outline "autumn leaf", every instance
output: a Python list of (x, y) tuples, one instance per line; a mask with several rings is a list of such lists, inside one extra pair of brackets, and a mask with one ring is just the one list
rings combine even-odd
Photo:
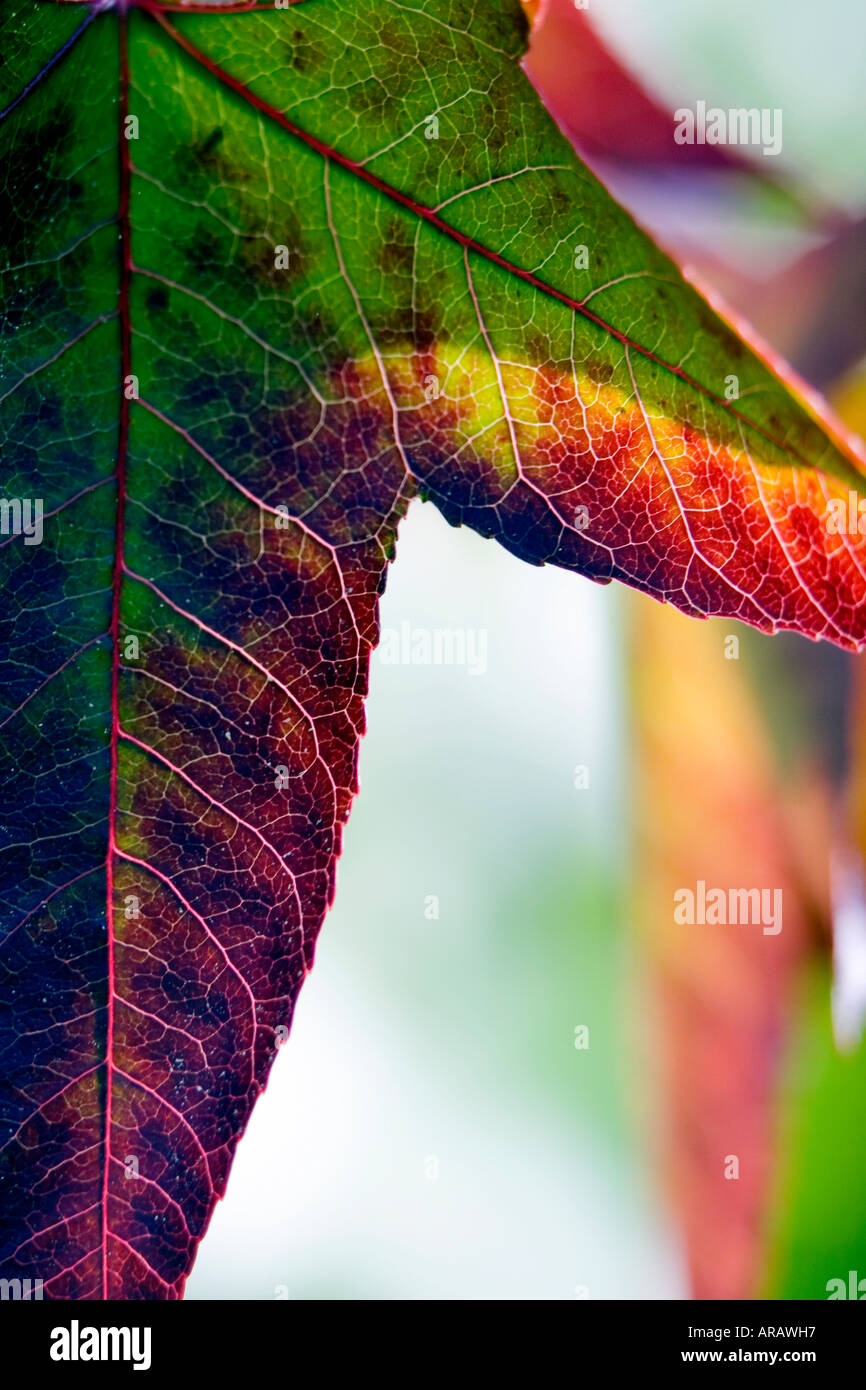
[(672, 106), (668, 111), (656, 97), (648, 92), (604, 42), (587, 7), (578, 7), (573, 0), (522, 0), (533, 27), (533, 39), (525, 66), (549, 108), (586, 156), (659, 167), (685, 164), (717, 170), (749, 167), (735, 149), (709, 144), (675, 145), (673, 134)]
[[(850, 1207), (858, 1198), (841, 1173), (832, 1183), (797, 1185), (794, 1176), (814, 1109), (828, 1098), (837, 1076), (847, 1075), (839, 1057), (810, 1062), (804, 1074), (792, 1066), (820, 1029), (826, 1047), (825, 1015), (831, 993), (825, 976), (833, 947), (833, 1026), (837, 1048), (848, 1053), (859, 1044), (864, 1018), (862, 861), (864, 789), (863, 658), (789, 636), (772, 641), (723, 621), (691, 625), (669, 608), (639, 609), (636, 600), (630, 625), (637, 767), (634, 885), (635, 910), (654, 1008), (642, 1009), (643, 1042), (657, 1052), (663, 1122), (657, 1148), (665, 1188), (682, 1233), (695, 1299), (755, 1298), (795, 1276), (800, 1296), (825, 1296), (825, 1279), (796, 1246), (804, 1213), (818, 1207), (823, 1250), (850, 1237)], [(747, 883), (777, 886), (784, 909), (784, 928), (768, 938), (759, 928), (679, 924), (670, 912), (674, 893), (701, 880), (728, 893)], [(863, 374), (853, 373), (834, 392), (834, 405), (845, 424), (856, 429), (863, 422)], [(853, 1097), (845, 1095), (831, 1125), (818, 1123), (831, 1165)], [(794, 350), (813, 336), (807, 323)]]
[(539, 103), (520, 68), (527, 26), (517, 0), (440, 0), (204, 6), (5, 2), (0, 97), (7, 216), (2, 320), (3, 622), (4, 993), (9, 1007), (0, 1043), (7, 1082), (0, 1147), (0, 1269), (5, 1278), (38, 1279), (51, 1298), (178, 1298), (312, 961), (352, 796), (378, 602), (401, 515), (418, 495), (532, 563), (552, 562), (598, 580), (616, 578), (696, 615), (721, 614), (858, 647), (866, 638), (866, 543), (825, 525), (829, 502), (863, 489), (863, 465), (852, 447), (717, 316), (584, 168)]
[[(760, 654), (726, 623), (689, 624), (672, 609), (631, 612), (637, 774), (634, 883), (634, 915), (647, 968), (641, 1020), (645, 1048), (657, 1058), (663, 1119), (657, 1149), (662, 1182), (682, 1233), (693, 1297), (700, 1300), (757, 1298), (765, 1268), (767, 1211), (778, 1152), (777, 1105), (803, 971), (815, 948), (816, 923), (829, 928), (828, 882), (831, 846), (832, 788), (807, 734), (786, 752), (784, 779), (775, 760), (765, 709), (756, 697), (754, 671)], [(730, 898), (747, 884), (776, 895), (779, 922), (732, 926), (728, 920), (684, 922), (676, 917), (676, 894), (701, 884)], [(778, 692), (794, 666), (795, 653), (776, 642), (772, 656), (783, 665), (764, 686)], [(842, 655), (828, 648), (807, 648), (804, 655)], [(816, 709), (810, 704), (804, 724), (814, 730)]]

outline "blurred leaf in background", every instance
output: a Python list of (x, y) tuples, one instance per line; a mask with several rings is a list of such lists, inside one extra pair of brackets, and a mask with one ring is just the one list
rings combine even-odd
[[(665, 1122), (658, 1146), (661, 1178), (683, 1228), (695, 1297), (826, 1297), (826, 1279), (866, 1266), (866, 1176), (862, 1160), (866, 1094), (864, 1047), (843, 1058), (834, 1045), (831, 1016), (831, 867), (866, 842), (866, 706), (862, 660), (792, 637), (767, 639), (731, 623), (689, 624), (673, 612), (630, 597), (635, 769), (635, 923), (643, 943), (657, 1005), (644, 1032), (659, 1046)], [(538, 8), (527, 69), (562, 126), (637, 217), (650, 227), (731, 316), (746, 314), (773, 348), (784, 353), (813, 386), (830, 389), (847, 428), (863, 433), (866, 417), (862, 359), (866, 346), (866, 261), (856, 189), (849, 205), (835, 205), (807, 168), (788, 161), (772, 176), (736, 151), (673, 145), (671, 111), (695, 84), (694, 72), (668, 69), (636, 76), (609, 38), (625, 5), (598, 7), (604, 23), (567, 0), (547, 0)], [(673, 917), (673, 893), (700, 880), (722, 889), (772, 885), (783, 891), (784, 929), (766, 937), (756, 926), (677, 925)], [(728, 43), (728, 97), (737, 105), (751, 50), (739, 31), (743, 68)], [(866, 957), (866, 908), (862, 900), (846, 913), (862, 933)]]

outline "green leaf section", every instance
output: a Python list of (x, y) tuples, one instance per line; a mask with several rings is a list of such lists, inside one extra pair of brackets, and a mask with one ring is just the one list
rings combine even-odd
[[(866, 1046), (862, 1043), (851, 1055), (841, 1055), (834, 1046), (829, 1008), (831, 982), (826, 968), (813, 970), (805, 983), (782, 1091), (777, 1152), (781, 1155), (770, 1204), (768, 1273), (764, 1292), (767, 1298), (825, 1300), (840, 1288), (829, 1281), (842, 1279), (846, 1298), (850, 1298), (850, 1271), (856, 1271), (855, 1285), (866, 1278), (866, 1189), (863, 1182), (863, 1135), (866, 1118)], [(858, 1301), (866, 1295), (866, 1283), (858, 1293)]]
[[(660, 359), (687, 371), (714, 395), (724, 396), (726, 377), (740, 369), (748, 394), (747, 417), (819, 466), (831, 466), (834, 456), (817, 427), (795, 408), (768, 368), (728, 331), (668, 260), (584, 167), (536, 98), (517, 62), (526, 44), (525, 21), (517, 1), (478, 5), (467, 0), (331, 4), (310, 0), (279, 17), (264, 13), (216, 21), (210, 16), (176, 17), (178, 30), (209, 57), (304, 130), (446, 219), (454, 228), (571, 297)], [(440, 339), (473, 341), (478, 327), (466, 289), (462, 250), (420, 219), (403, 213), (353, 175), (335, 169), (332, 174), (333, 220), (343, 233), (347, 267), (377, 341), (387, 348), (408, 333), (406, 305), (413, 268), (417, 309)], [(238, 170), (274, 164), (274, 187), (290, 161), (291, 173), (285, 192), (303, 229), (311, 291), (332, 282), (334, 263), (324, 228), (323, 161), (246, 110), (198, 73), (181, 56), (150, 44), (148, 85), (181, 93), (200, 142), (219, 126), (223, 157)], [(472, 266), (500, 357), (520, 362), (567, 363), (573, 358), (572, 314), (483, 258)], [(694, 390), (644, 362), (641, 381), (665, 395), (664, 412), (704, 427), (706, 419)], [(622, 346), (586, 320), (577, 329), (619, 371)], [(267, 204), (283, 217), (272, 230), (292, 230), (293, 220), (268, 191)], [(705, 407), (724, 434), (725, 409)], [(170, 119), (176, 133), (185, 121), (173, 102)], [(353, 348), (364, 351), (364, 336), (355, 322)], [(439, 127), (435, 138), (428, 138), (434, 116)]]

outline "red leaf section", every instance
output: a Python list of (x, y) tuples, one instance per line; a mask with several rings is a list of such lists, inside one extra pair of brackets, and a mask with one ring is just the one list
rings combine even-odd
[(523, 65), (550, 110), (573, 141), (587, 156), (631, 163), (718, 169), (744, 167), (747, 162), (722, 146), (696, 144), (679, 146), (674, 143), (673, 103), (669, 111), (647, 91), (612, 52), (594, 28), (590, 10), (576, 8), (572, 0), (522, 0), (533, 24), (530, 50)]
[[(457, 409), (444, 399), (406, 422), (402, 434), (416, 473), (449, 520), (469, 524), (532, 563), (555, 563), (601, 581), (618, 579), (696, 616), (727, 615), (770, 632), (787, 628), (856, 649), (862, 644), (866, 580), (866, 543), (857, 534), (828, 535), (826, 519), (831, 501), (848, 506), (848, 490), (840, 480), (796, 465), (767, 472), (754, 462), (744, 438), (742, 448), (729, 448), (675, 419), (649, 416), (636, 393), (627, 405), (620, 393), (591, 382), (592, 398), (566, 373), (502, 366), (507, 395), (533, 405), (502, 425), (517, 465), (502, 476), (490, 462), (463, 449), (461, 475), (455, 476), (451, 441), (456, 423), (471, 429), (472, 403)], [(412, 378), (397, 383), (398, 403), (416, 401), (424, 380), (447, 368), (432, 354), (417, 359)], [(576, 531), (573, 518), (586, 507), (587, 525)]]
[[(807, 755), (794, 759), (796, 778), (782, 786), (770, 753), (764, 719), (749, 680), (750, 647), (736, 660), (725, 659), (731, 636), (728, 624), (688, 624), (674, 611), (653, 606), (634, 614), (632, 641), (637, 747), (635, 912), (650, 969), (649, 996), (656, 1003), (642, 1021), (662, 1086), (663, 1127), (657, 1149), (670, 1204), (681, 1227), (693, 1295), (698, 1300), (758, 1298), (766, 1259), (767, 1204), (778, 1156), (777, 1096), (795, 1014), (796, 988), (815, 921), (825, 916), (831, 818), (829, 789), (820, 767)], [(778, 891), (777, 916), (770, 933), (761, 925), (676, 921), (676, 892), (699, 885), (724, 892), (751, 887)], [(795, 808), (808, 825), (808, 839), (801, 839)], [(805, 883), (817, 866), (815, 896)]]
[[(862, 645), (866, 581), (866, 538), (827, 526), (830, 505), (848, 508), (852, 482), (861, 487), (864, 465), (857, 444), (830, 417), (826, 406), (762, 344), (752, 344), (820, 420), (852, 471), (847, 480), (824, 473), (779, 423), (779, 437), (750, 418), (747, 405), (732, 404), (675, 364), (665, 361), (587, 306), (449, 223), (443, 216), (301, 128), (198, 49), (160, 14), (154, 14), (167, 33), (216, 78), (277, 125), (460, 246), (484, 359), (476, 357), (478, 378), (495, 373), (503, 414), (498, 428), (475, 443), (476, 382), (470, 373), (460, 399), (449, 389), (424, 406), (426, 378), (454, 379), (448, 356), (408, 349), (406, 359), (389, 359), (390, 394), (371, 416), (377, 430), (386, 429), (395, 402), (400, 416), (399, 444), (412, 476), (452, 522), (469, 524), (532, 563), (554, 563), (602, 581), (616, 578), (699, 617), (725, 614), (767, 631), (792, 630), (857, 650)], [(631, 389), (606, 385), (613, 373), (605, 362), (598, 373), (499, 361), (471, 269), (479, 261), (563, 304), (623, 351), (619, 373)], [(680, 384), (689, 387), (708, 427), (684, 423)], [(753, 456), (756, 441), (772, 445), (782, 464), (768, 467)], [(651, 378), (660, 407), (646, 408), (641, 381)], [(720, 442), (720, 427), (733, 420), (737, 442)], [(513, 464), (505, 470), (493, 458), (505, 449)], [(573, 525), (578, 508), (587, 512), (587, 524)], [(354, 390), (364, 395), (363, 363)], [(749, 341), (749, 328), (738, 322), (739, 335)], [(370, 371), (378, 379), (380, 364), (371, 358)], [(712, 333), (730, 332), (716, 320)], [(669, 378), (669, 400), (659, 383)]]
[[(51, 596), (76, 582), (60, 572), (49, 545), (32, 558), (20, 547), (5, 551), (15, 591), (11, 676), (41, 664), (49, 674), (11, 710), (11, 763), (25, 828), (10, 897), (28, 904), (3, 939), (3, 977), (14, 1019), (0, 1031), (8, 1087), (0, 1159), (4, 1214), (0, 1266), (3, 1279), (41, 1281), (41, 1296), (56, 1299), (180, 1299), (197, 1247), (227, 1181), (233, 1153), (283, 1040), (333, 892), (342, 832), (355, 791), (370, 651), (378, 637), (378, 603), (409, 485), (393, 434), (382, 382), (383, 438), (364, 404), (337, 382), (312, 465), (324, 456), (375, 458), (375, 471), (334, 482), (313, 528), (278, 503), (291, 487), (271, 447), (252, 491), (158, 407), (122, 398), (115, 477), (82, 489), (57, 509), (71, 529), (102, 525), (108, 484), (116, 495), (115, 566), (104, 628), (59, 665), (57, 632), (44, 633), (30, 595), (40, 582)], [(132, 325), (128, 142), (119, 140), (119, 335), (121, 380), (130, 370)], [(29, 768), (16, 719), (24, 708), (33, 726), (52, 730)], [(147, 512), (154, 468), (166, 470), (159, 515)], [(105, 722), (85, 711), (109, 687)], [(127, 108), (126, 60), (121, 62), (121, 121)], [(84, 745), (80, 727), (96, 720), (92, 747)], [(69, 766), (76, 768), (73, 795), (63, 789)]]
[[(70, 677), (53, 688), (51, 776), (61, 775), (69, 718), (78, 719), (72, 662), (86, 652), (93, 689), (110, 672), (109, 756), (78, 808), (75, 795), (59, 795), (48, 810), (32, 795), (26, 809), (41, 825), (21, 832), (27, 906), (5, 940), (5, 965), (18, 990), (16, 1125), (2, 1155), (8, 1206), (30, 1229), (4, 1248), (3, 1277), (39, 1277), (51, 1298), (178, 1298), (239, 1140), (285, 1033), (332, 894), (335, 864), (356, 778), (369, 660), (377, 636), (377, 602), (405, 500), (420, 484), (452, 521), (466, 522), (537, 563), (549, 560), (595, 578), (625, 581), (701, 614), (722, 612), (768, 628), (787, 625), (852, 646), (861, 640), (865, 588), (862, 538), (827, 540), (821, 524), (827, 489), (844, 487), (798, 463), (760, 475), (743, 449), (715, 445), (673, 409), (650, 419), (633, 378), (614, 388), (608, 362), (573, 371), (499, 361), (479, 267), (548, 295), (615, 340), (629, 372), (665, 370), (689, 382), (580, 304), (449, 224), (341, 154), (322, 146), (188, 44), (183, 45), (269, 119), (460, 245), (479, 332), (463, 392), (445, 346), (408, 344), (405, 353), (354, 361), (330, 394), (327, 420), (311, 445), (309, 404), (245, 424), (247, 437), (208, 438), (171, 410), (182, 398), (193, 415), (199, 398), (176, 383), (174, 400), (122, 407), (118, 461), (114, 588), (105, 626), (66, 662)], [(52, 671), (56, 632), (45, 640), (26, 584), (12, 665)], [(121, 138), (120, 368), (130, 368), (129, 168)], [(326, 480), (313, 526), (277, 523), (278, 505), (304, 474)], [(491, 382), (502, 392), (494, 424), (476, 429), (479, 399)], [(161, 491), (163, 515), (148, 519), (149, 480), (156, 466), (174, 483)], [(69, 504), (77, 522), (98, 506), (102, 483), (82, 488)], [(51, 594), (62, 583), (46, 547), (32, 565)], [(228, 398), (240, 389), (228, 370), (207, 388)], [(253, 460), (242, 485), (217, 458)], [(431, 373), (450, 388), (425, 403), (424, 384)], [(198, 500), (194, 524), (182, 524), (189, 495)], [(125, 651), (125, 636), (140, 638), (141, 658)], [(110, 783), (107, 858), (103, 792)], [(575, 528), (575, 510), (588, 511), (588, 525)], [(24, 778), (18, 796), (25, 802), (33, 786)]]
[[(223, 1196), (233, 1155), (281, 1042), (288, 1036), (296, 995), (310, 967), (319, 928), (332, 899), (342, 831), (354, 792), (370, 651), (377, 638), (377, 605), (394, 529), (335, 553), (294, 526), (265, 533), (262, 554), (232, 584), (227, 565), (203, 577), (215, 595), (205, 624), (180, 602), (181, 583), (157, 591), (125, 570), (124, 599), (138, 585), (139, 629), (148, 633), (145, 670), (118, 661), (115, 692), (111, 844), (104, 880), (96, 863), (37, 907), (7, 938), (5, 965), (41, 1038), (17, 1095), (27, 1112), (3, 1155), (6, 1196), (30, 1214), (31, 1231), (3, 1262), (3, 1277), (41, 1278), (46, 1298), (178, 1299), (216, 1200)], [(111, 922), (107, 1000), (99, 896), (107, 879)], [(48, 968), (59, 981), (55, 998), (41, 1001), (23, 992), (44, 991)], [(64, 937), (63, 959), (49, 961), (52, 935)]]

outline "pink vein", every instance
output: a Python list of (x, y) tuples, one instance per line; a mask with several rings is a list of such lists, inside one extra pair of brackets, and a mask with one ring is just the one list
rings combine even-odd
[(166, 1107), (182, 1124), (192, 1136), (205, 1164), (211, 1195), (215, 1195), (210, 1170), (210, 1161), (198, 1135), (186, 1117), (162, 1095), (141, 1081), (125, 1072), (117, 1066), (115, 1070), (118, 1076)]
[[(231, 960), (227, 949), (219, 940), (204, 918), (194, 909), (170, 878), (150, 862), (136, 857), (123, 850), (118, 849), (119, 856), (151, 873), (168, 888), (189, 915), (197, 922), (216, 947), (229, 969), (237, 978), (249, 998), (251, 1017), (253, 1025), (253, 1038), (251, 1046), (251, 1058), (253, 1057), (257, 1032), (256, 1001), (247, 980)], [(252, 1079), (252, 1061), (251, 1063), (251, 1081)]]
[[(187, 1234), (192, 1241), (196, 1239), (189, 1227), (183, 1208), (160, 1183), (153, 1179), (148, 1177), (139, 1171), (133, 1180), (155, 1188), (166, 1201), (179, 1212)], [(126, 1171), (126, 1165), (119, 1159), (112, 1157), (112, 1161)], [(152, 1266), (148, 1266), (152, 1272), (156, 1273)], [(124, 1001), (127, 1005), (129, 1001)]]
[[(97, 1201), (90, 1207), (80, 1212), (76, 1212), (73, 1217), (64, 1217), (46, 1227), (32, 1233), (16, 1247), (9, 1257), (13, 1258), (35, 1240), (61, 1227), (66, 1228), (71, 1220), (77, 1220), (86, 1216), (92, 1211), (96, 1210), (99, 1205)], [(92, 1251), (87, 1253), (92, 1255)]]
[(295, 875), (278, 850), (261, 831), (206, 791), (185, 771), (152, 746), (146, 743), (119, 727), (118, 736), (137, 747), (143, 752), (153, 757), (182, 780), (203, 799), (248, 831), (272, 854), (290, 877), (293, 891), (298, 907), (301, 925), (303, 926), (303, 910), (298, 892)]
[(1, 1148), (5, 1149), (19, 1135), (22, 1127), (26, 1124), (36, 1115), (40, 1113), (79, 1082), (85, 1079), (99, 1069), (100, 1064), (96, 1063), (85, 1071), (77, 1076), (69, 1079), (61, 1088), (46, 1099), (39, 1102), (33, 1111), (22, 1119), (18, 1127)]
[[(169, 428), (174, 431), (213, 468), (221, 477), (258, 508), (275, 516), (281, 515), (277, 508), (266, 503), (247, 488), (211, 455), (183, 428), (150, 403), (140, 398), (138, 403)], [(347, 593), (342, 567), (339, 563), (335, 546), (326, 540), (299, 517), (294, 514), (290, 519), (294, 525), (314, 543), (319, 545), (330, 555), (339, 581), (341, 593), (358, 639), (358, 647), (356, 655), (360, 657), (361, 637)]]
[(177, 604), (154, 583), (124, 565), (124, 573), (130, 578), (143, 584), (154, 592), (168, 607), (245, 660), (284, 693), (309, 727), (313, 740), (317, 761), (325, 772), (332, 789), (335, 811), (337, 803), (337, 790), (331, 770), (321, 754), (314, 720), (291, 690), (240, 644), (236, 643), (207, 624), (196, 615)]
[[(108, 1298), (108, 1200), (112, 1115), (115, 971), (114, 955), (113, 856), (116, 845), (119, 710), (118, 695), (119, 671), (120, 608), (124, 561), (124, 527), (129, 419), (129, 401), (124, 390), (120, 399), (119, 435), (117, 467), (117, 498), (115, 560), (113, 579), (111, 628), (112, 652), (109, 811), (106, 862), (107, 997), (105, 1122), (101, 1214), (101, 1272), (103, 1297)], [(128, 109), (129, 80), (126, 15), (122, 10), (117, 18), (120, 55), (120, 96), (118, 152), (119, 168), (119, 308), (121, 332), (121, 376), (125, 380), (131, 369), (129, 290), (131, 258), (129, 213), (130, 173), (128, 143), (121, 131)]]

